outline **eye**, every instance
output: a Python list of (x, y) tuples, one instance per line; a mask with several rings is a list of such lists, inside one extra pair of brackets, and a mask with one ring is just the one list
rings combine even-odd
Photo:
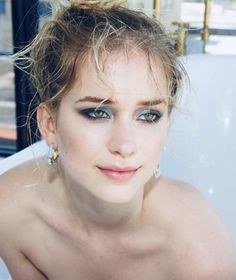
[(110, 119), (112, 118), (112, 114), (111, 110), (110, 110), (106, 108), (87, 108), (85, 109), (79, 110), (79, 113), (85, 117), (89, 119), (96, 120), (106, 119)]
[(140, 120), (147, 123), (155, 123), (159, 121), (162, 116), (162, 115), (159, 111), (149, 109), (142, 111), (138, 116), (138, 120)]

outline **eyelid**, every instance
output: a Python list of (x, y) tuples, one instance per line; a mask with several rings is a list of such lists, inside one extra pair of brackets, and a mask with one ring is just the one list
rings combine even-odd
[(100, 111), (104, 112), (109, 115), (113, 115), (113, 111), (111, 109), (104, 107), (96, 107), (95, 109), (94, 107), (94, 112)]
[[(143, 122), (145, 124), (153, 124), (158, 123), (161, 119), (163, 115), (163, 113), (158, 110), (149, 109), (145, 109), (143, 110), (139, 113), (137, 117), (139, 122), (140, 121)], [(147, 118), (147, 116), (149, 113), (149, 118)], [(151, 118), (150, 120), (150, 116), (151, 114)], [(144, 119), (141, 118), (144, 117)]]
[(160, 110), (148, 108), (149, 109), (145, 109), (139, 110), (139, 114), (152, 113), (162, 115), (162, 112)]
[(106, 107), (96, 106), (85, 106), (87, 107), (77, 108), (76, 107), (76, 111), (80, 111), (78, 112), (85, 111), (95, 111), (95, 112), (100, 110), (103, 111), (114, 111), (111, 109)]
[[(89, 119), (96, 120), (100, 120), (113, 119), (113, 113), (110, 109), (102, 107), (88, 107), (90, 108), (78, 109), (77, 108), (77, 112), (78, 112), (83, 116)], [(102, 112), (102, 113), (107, 115), (106, 117), (102, 117), (96, 116), (95, 117), (96, 112)], [(92, 116), (93, 114), (94, 116)]]

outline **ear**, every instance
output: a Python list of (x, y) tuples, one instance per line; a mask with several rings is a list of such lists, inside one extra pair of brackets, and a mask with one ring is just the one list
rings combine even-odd
[(37, 109), (37, 119), (38, 127), (42, 136), (46, 141), (49, 147), (50, 144), (54, 144), (54, 146), (57, 146), (56, 139), (56, 125), (55, 116), (49, 109), (45, 104), (40, 104)]

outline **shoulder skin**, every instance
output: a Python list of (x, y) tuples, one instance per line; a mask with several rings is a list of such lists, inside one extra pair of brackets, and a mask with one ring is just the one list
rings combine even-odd
[(213, 208), (196, 188), (189, 184), (167, 178), (163, 178), (162, 192), (165, 202), (168, 206), (165, 214), (168, 219), (169, 224), (173, 229), (173, 241), (180, 245), (176, 250), (177, 262), (183, 262), (180, 266), (184, 267), (183, 275), (186, 274), (186, 279), (197, 280), (232, 280), (236, 279), (236, 257), (234, 245), (226, 227), (217, 213)]

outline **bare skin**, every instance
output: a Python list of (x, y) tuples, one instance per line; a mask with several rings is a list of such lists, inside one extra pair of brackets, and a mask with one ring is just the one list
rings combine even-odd
[[(0, 195), (0, 255), (6, 263), (14, 280), (43, 280), (47, 279), (54, 280), (66, 279), (75, 280), (121, 280), (125, 279), (150, 280), (199, 280), (203, 279), (226, 280), (236, 279), (235, 268), (235, 259), (231, 241), (225, 228), (214, 211), (196, 190), (187, 184), (162, 177), (157, 180), (153, 178), (146, 184), (141, 214), (136, 224), (121, 231), (115, 229), (108, 231), (87, 231), (80, 221), (78, 213), (73, 212), (62, 188), (60, 179), (57, 175), (57, 167), (49, 168), (44, 158), (36, 161), (28, 162), (2, 175), (0, 179), (1, 190)], [(24, 174), (29, 174), (27, 179)]]
[[(107, 60), (104, 71), (114, 93), (113, 97), (110, 96), (110, 88), (99, 79), (94, 63), (88, 59), (74, 85), (63, 98), (56, 114), (52, 112), (42, 103), (38, 109), (38, 122), (40, 131), (47, 144), (59, 149), (60, 161), (50, 168), (44, 158), (26, 163), (4, 174), (0, 180), (0, 255), (6, 263), (14, 280), (134, 280), (235, 280), (235, 259), (230, 239), (225, 228), (215, 213), (196, 190), (187, 184), (162, 177), (157, 180), (152, 176), (159, 161), (169, 128), (168, 106), (165, 98), (167, 94), (167, 83), (161, 64), (153, 66), (153, 72), (158, 79), (158, 92), (154, 81), (150, 75), (150, 68), (144, 53), (134, 53), (127, 56), (120, 52), (114, 54)], [(135, 175), (122, 182), (106, 176), (101, 170), (115, 168), (110, 165), (135, 169)], [(107, 98), (110, 101), (95, 112), (94, 107)]]

